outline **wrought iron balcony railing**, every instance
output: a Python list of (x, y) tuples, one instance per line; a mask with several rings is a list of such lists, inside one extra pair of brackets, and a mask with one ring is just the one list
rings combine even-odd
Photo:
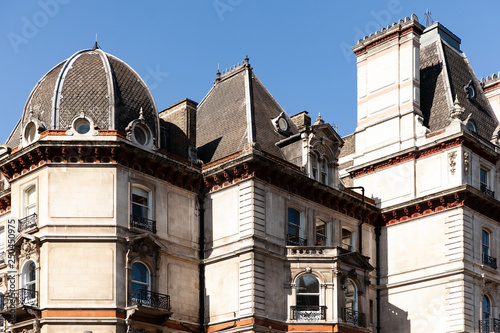
[(342, 312), (342, 320), (347, 323), (362, 327), (366, 327), (366, 317), (364, 313), (360, 313), (360, 312), (345, 308), (344, 308)]
[(131, 227), (133, 227), (144, 230), (154, 233), (156, 233), (156, 221), (140, 216), (135, 215), (131, 215)]
[(163, 294), (139, 289), (131, 292), (129, 299), (129, 305), (136, 305), (148, 307), (159, 310), (162, 310), (170, 312), (171, 309), (170, 304), (170, 296)]
[(484, 320), (479, 320), (479, 331), (482, 333), (500, 333), (500, 319), (489, 318)]
[(488, 255), (484, 253), (482, 255), (482, 260), (483, 264), (491, 268), (496, 269), (497, 269), (497, 259)]
[(492, 197), (494, 197), (494, 191), (491, 191), (486, 184), (481, 183), (480, 186), (480, 190), (484, 193)]
[(38, 292), (34, 290), (27, 289), (21, 288), (23, 289), (16, 290), (9, 292), (5, 293), (1, 298), (0, 302), (1, 310), (10, 309), (18, 307), (22, 305), (38, 306)]
[(326, 306), (291, 306), (291, 318), (292, 320), (308, 322), (316, 322), (322, 320), (326, 320)]
[(292, 234), (287, 234), (287, 245), (302, 246), (308, 245), (307, 244), (307, 239), (301, 238), (296, 235)]
[(22, 232), (23, 231), (37, 226), (37, 217), (36, 213), (33, 213), (33, 214), (18, 220), (18, 232)]

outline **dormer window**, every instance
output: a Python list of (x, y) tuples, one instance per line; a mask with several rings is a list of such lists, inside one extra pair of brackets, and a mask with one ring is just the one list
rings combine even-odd
[(464, 88), (465, 91), (468, 99), (470, 100), (474, 100), (476, 97), (476, 92), (474, 87), (473, 82), (471, 79), (469, 82)]
[(76, 132), (80, 134), (85, 134), (89, 132), (90, 130), (90, 123), (87, 119), (83, 118), (79, 118), (75, 123), (74, 127), (75, 127)]
[(149, 139), (147, 131), (141, 126), (140, 125), (136, 125), (134, 128), (133, 133), (135, 141), (139, 144), (144, 146), (147, 145)]
[(477, 127), (474, 121), (475, 120), (469, 119), (469, 121), (468, 121), (466, 126), (472, 131), (476, 133), (477, 133)]

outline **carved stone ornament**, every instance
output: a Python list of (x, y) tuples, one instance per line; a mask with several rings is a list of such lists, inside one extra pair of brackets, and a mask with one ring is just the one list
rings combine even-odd
[(450, 170), (450, 171), (453, 176), (456, 170), (456, 158), (457, 154), (455, 150), (454, 152), (450, 152), (448, 155), (449, 160)]
[(464, 111), (465, 113), (465, 108), (461, 106), (458, 100), (457, 96), (455, 96), (455, 100), (453, 106), (450, 110), (450, 117), (452, 121), (456, 119), (457, 120), (461, 121), (463, 119)]
[(464, 152), (463, 158), (464, 170), (464, 171), (467, 176), (467, 173), (469, 169), (469, 152)]
[(37, 252), (37, 246), (35, 242), (30, 240), (24, 239), (22, 244), (21, 246), (20, 255), (21, 257), (25, 257), (25, 259), (30, 259), (31, 255)]

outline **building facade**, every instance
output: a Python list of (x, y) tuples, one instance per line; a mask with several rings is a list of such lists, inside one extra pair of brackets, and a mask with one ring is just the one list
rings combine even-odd
[(78, 52), (53, 68), (36, 84), (27, 101), (19, 122), (0, 151), (0, 305), (4, 332), (53, 332), (287, 332), (500, 332), (497, 258), (500, 238), (498, 193), (500, 79), (495, 75), (479, 82), (460, 47), (460, 39), (439, 23), (423, 27), (413, 15), (359, 41), (353, 48), (358, 60), (358, 124), (354, 133), (343, 138), (319, 116), (313, 121), (306, 111), (288, 116), (256, 76), (248, 58), (229, 70), (217, 74), (212, 87), (200, 104), (186, 98), (160, 112), (145, 82), (126, 63), (96, 47)]

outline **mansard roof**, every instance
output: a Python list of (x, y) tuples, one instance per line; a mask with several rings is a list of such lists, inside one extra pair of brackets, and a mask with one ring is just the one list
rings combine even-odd
[[(276, 156), (285, 159), (282, 152), (276, 143), (288, 137), (298, 134), (297, 127), (253, 72), (247, 57), (245, 61), (227, 71), (218, 74), (213, 87), (199, 104), (197, 112), (197, 146), (199, 157), (206, 163), (211, 162), (237, 152), (244, 150), (247, 145), (254, 145), (259, 149)], [(281, 116), (286, 119), (289, 127), (285, 134), (278, 131), (273, 121)]]
[[(490, 140), (497, 125), (498, 121), (464, 53), (459, 50), (460, 40), (437, 22), (431, 26), (427, 27), (422, 38), (422, 42), (420, 54), (421, 84), (421, 109), (424, 116), (424, 125), (428, 127), (431, 133), (443, 130), (450, 122), (450, 110), (456, 100), (459, 105), (466, 109), (462, 120), (472, 117), (477, 127), (477, 133), (488, 140)], [(472, 99), (468, 94), (466, 88), (469, 84), (474, 88), (475, 95)]]

